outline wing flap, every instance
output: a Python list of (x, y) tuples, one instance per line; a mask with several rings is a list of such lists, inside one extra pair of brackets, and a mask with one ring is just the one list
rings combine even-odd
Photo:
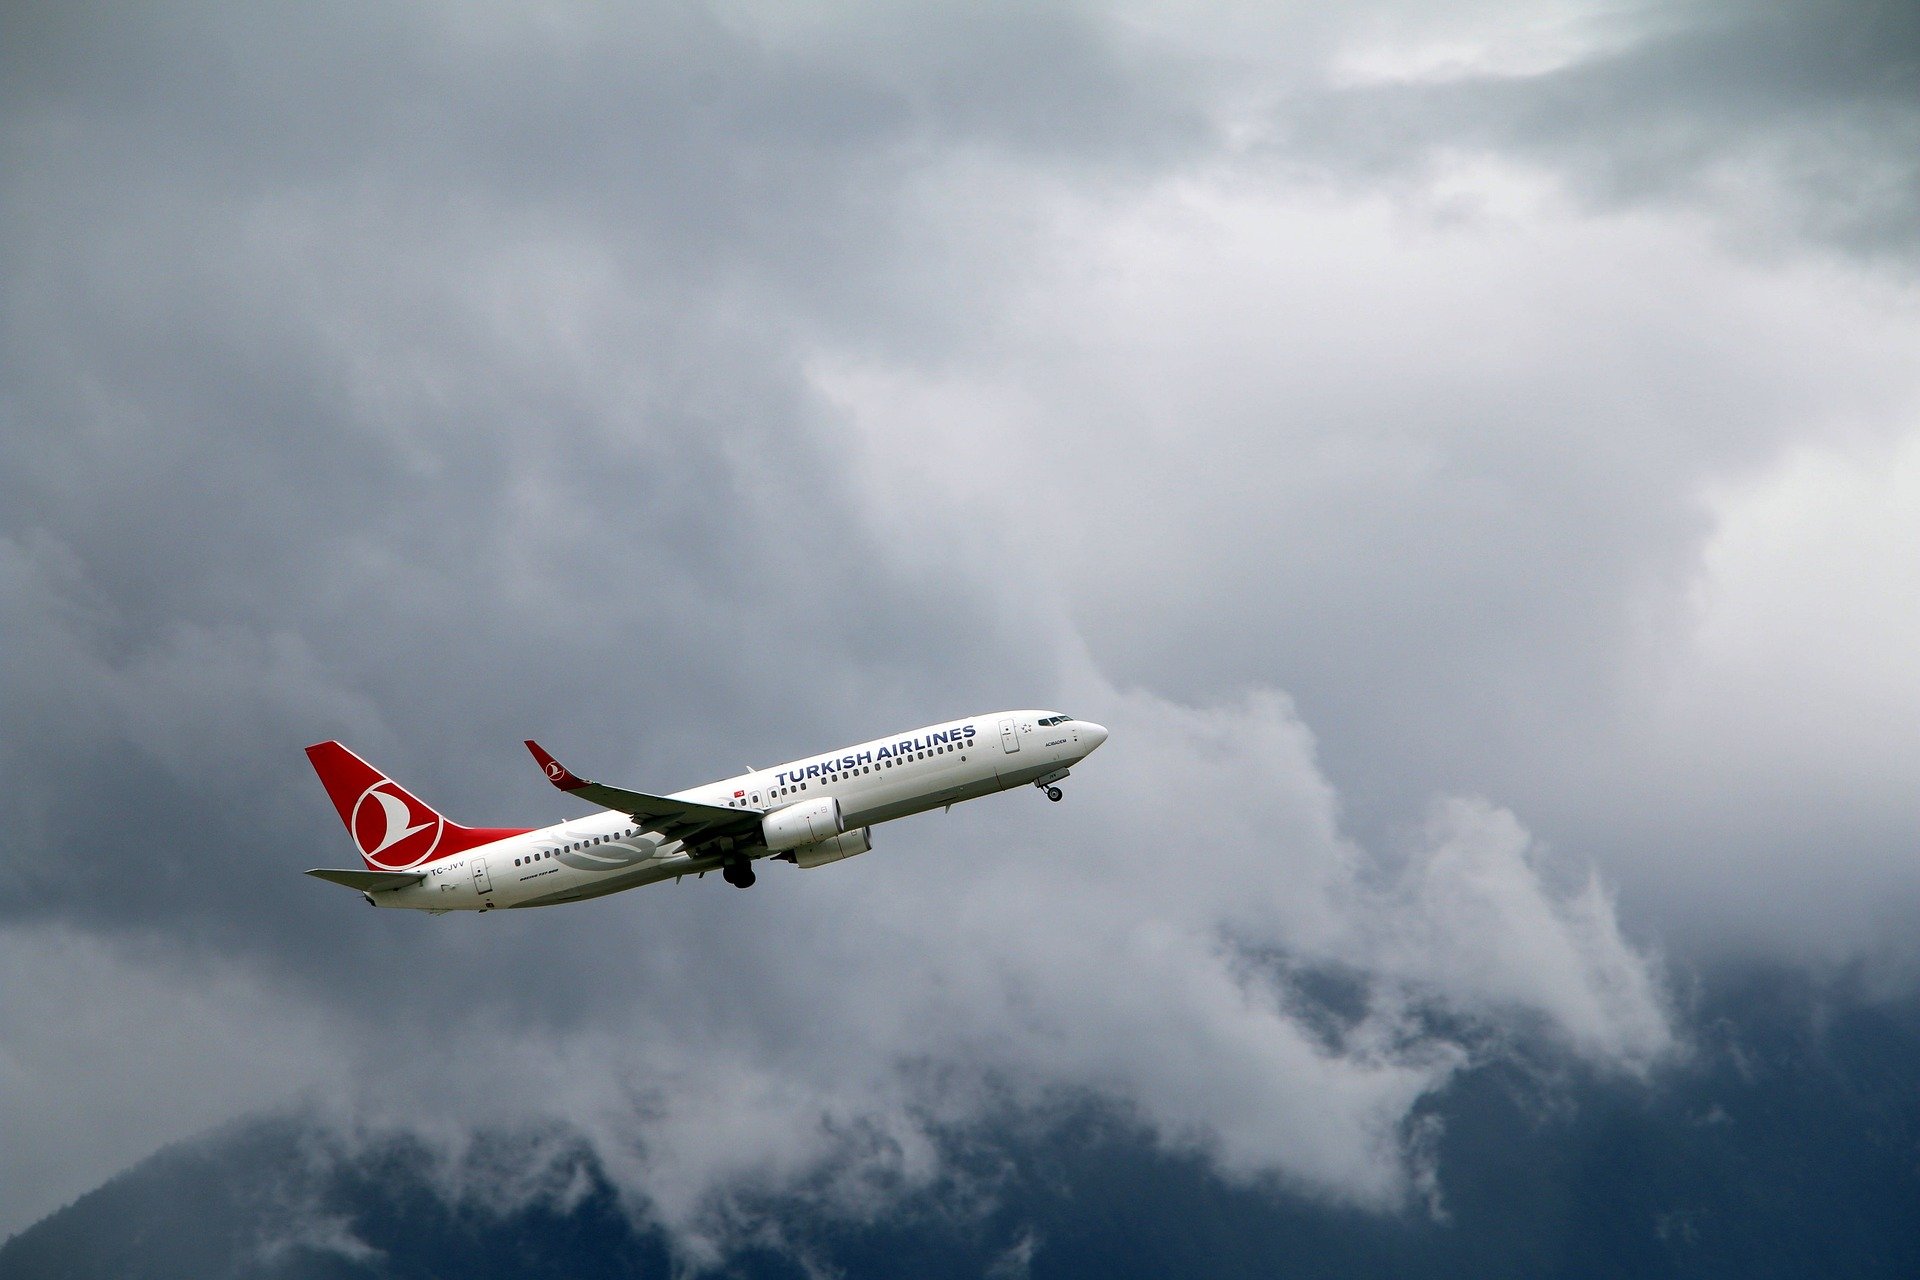
[(305, 874), (333, 883), (364, 892), (376, 892), (399, 888), (422, 881), (425, 877), (424, 873), (337, 869), (309, 869)]
[(632, 816), (643, 828), (671, 840), (697, 842), (725, 835), (739, 836), (758, 830), (760, 815), (757, 811), (710, 805), (641, 793), (588, 781), (573, 774), (531, 738), (525, 744), (550, 781), (557, 788), (600, 807)]

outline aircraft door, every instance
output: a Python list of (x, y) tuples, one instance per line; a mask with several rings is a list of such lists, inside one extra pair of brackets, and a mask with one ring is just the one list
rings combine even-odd
[(485, 895), (491, 892), (492, 887), (488, 870), (486, 858), (478, 855), (474, 860), (474, 878), (476, 890), (480, 895)]
[(1020, 750), (1020, 744), (1014, 718), (1009, 717), (1000, 720), (1000, 730), (1003, 752), (1010, 754)]

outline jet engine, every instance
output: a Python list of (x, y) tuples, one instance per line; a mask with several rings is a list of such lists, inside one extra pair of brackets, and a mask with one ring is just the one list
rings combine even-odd
[(826, 840), (799, 846), (782, 856), (790, 859), (800, 868), (812, 868), (847, 858), (871, 850), (870, 829), (863, 827)]
[(827, 796), (786, 806), (765, 815), (761, 824), (764, 841), (769, 851), (780, 852), (828, 840), (840, 834), (844, 827), (837, 798)]

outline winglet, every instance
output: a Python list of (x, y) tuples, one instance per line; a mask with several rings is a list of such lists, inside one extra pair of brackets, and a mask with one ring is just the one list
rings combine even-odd
[(589, 784), (570, 772), (534, 740), (528, 739), (525, 744), (549, 780), (559, 789), (566, 791), (577, 790)]

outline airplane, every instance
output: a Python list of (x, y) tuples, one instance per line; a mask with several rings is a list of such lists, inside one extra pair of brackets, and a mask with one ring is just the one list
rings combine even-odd
[(306, 753), (362, 857), (364, 869), (317, 868), (305, 874), (359, 891), (370, 905), (441, 912), (558, 905), (715, 870), (730, 884), (743, 889), (755, 884), (754, 860), (774, 858), (811, 870), (870, 850), (872, 825), (1031, 784), (1056, 803), (1063, 798), (1058, 782), (1108, 738), (1105, 727), (1056, 712), (1015, 709), (937, 724), (661, 797), (582, 780), (531, 739), (524, 743), (553, 786), (600, 808), (594, 815), (542, 828), (474, 828), (452, 822), (335, 740), (309, 746)]

